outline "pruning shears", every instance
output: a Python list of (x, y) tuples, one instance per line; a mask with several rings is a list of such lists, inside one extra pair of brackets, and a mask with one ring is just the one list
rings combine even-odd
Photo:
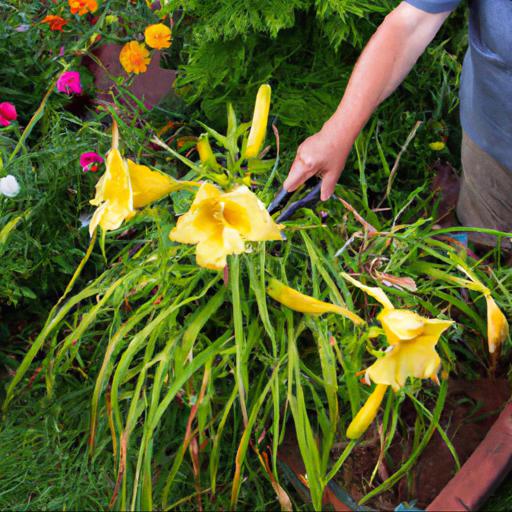
[[(298, 200), (293, 202), (281, 211), (281, 212), (275, 221), (279, 223), (287, 220), (299, 209), (309, 206), (313, 206), (320, 200), (321, 194), (321, 180), (315, 176), (310, 178), (304, 183), (303, 188), (309, 190), (305, 196)], [(284, 207), (294, 192), (288, 192), (282, 187), (268, 207), (267, 210), (271, 215), (280, 210)]]

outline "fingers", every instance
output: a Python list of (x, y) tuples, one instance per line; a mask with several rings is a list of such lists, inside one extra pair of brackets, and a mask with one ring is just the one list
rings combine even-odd
[(294, 161), (291, 167), (289, 174), (287, 178), (283, 184), (283, 188), (291, 193), (295, 190), (312, 176), (316, 173), (316, 167), (311, 163), (307, 163), (302, 160), (298, 155)]
[(322, 177), (321, 196), (321, 200), (324, 201), (330, 198), (330, 196), (334, 193), (335, 187), (339, 178), (340, 173), (330, 171), (332, 172), (327, 173)]

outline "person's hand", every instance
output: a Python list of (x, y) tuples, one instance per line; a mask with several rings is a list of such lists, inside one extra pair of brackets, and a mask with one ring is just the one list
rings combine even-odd
[(292, 165), (288, 176), (283, 185), (284, 189), (290, 192), (294, 191), (302, 184), (314, 175), (318, 176), (322, 179), (321, 196), (322, 201), (327, 200), (333, 193), (337, 182), (344, 168), (345, 164), (351, 145), (347, 148), (335, 130), (331, 128), (326, 124), (319, 132), (309, 137), (298, 148), (296, 157)]

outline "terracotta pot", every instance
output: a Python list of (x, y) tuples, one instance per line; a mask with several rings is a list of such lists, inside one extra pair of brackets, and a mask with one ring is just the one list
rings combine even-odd
[(504, 409), (484, 439), (459, 471), (426, 509), (431, 512), (446, 511), (466, 511), (479, 509), (498, 486), (512, 468), (512, 403), (508, 402)]
[[(512, 469), (512, 402), (508, 402), (484, 438), (466, 461), (462, 467), (427, 507), (428, 512), (470, 511), (478, 510), (496, 489)], [(304, 498), (308, 500), (308, 490), (297, 476), (304, 473), (304, 468), (298, 449), (291, 450), (289, 445), (279, 452), (279, 459), (286, 475), (296, 489)], [(332, 480), (325, 490), (323, 504), (328, 506), (335, 511), (343, 511), (358, 510), (357, 503)]]

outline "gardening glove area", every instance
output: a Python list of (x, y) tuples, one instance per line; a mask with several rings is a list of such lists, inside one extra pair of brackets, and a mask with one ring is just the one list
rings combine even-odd
[[(204, 0), (179, 1), (33, 0), (4, 2), (0, 39), (0, 398), (3, 413), (0, 434), (0, 510), (430, 510), (467, 491), (442, 491), (469, 467), (489, 432), (497, 434), (510, 395), (511, 233), (495, 229), (463, 228), (456, 216), (462, 133), (458, 116), (458, 88), (468, 29), (464, 8), (454, 12), (400, 88), (378, 108), (355, 141), (334, 194), (321, 202), (322, 176), (311, 175), (293, 192), (282, 188), (302, 140), (318, 132), (337, 107), (356, 60), (377, 27), (396, 2)], [(512, 505), (510, 478), (490, 497), (493, 481), (505, 477), (506, 463), (496, 454), (496, 470), (475, 506), (508, 511)], [(492, 243), (477, 244), (479, 234)]]

